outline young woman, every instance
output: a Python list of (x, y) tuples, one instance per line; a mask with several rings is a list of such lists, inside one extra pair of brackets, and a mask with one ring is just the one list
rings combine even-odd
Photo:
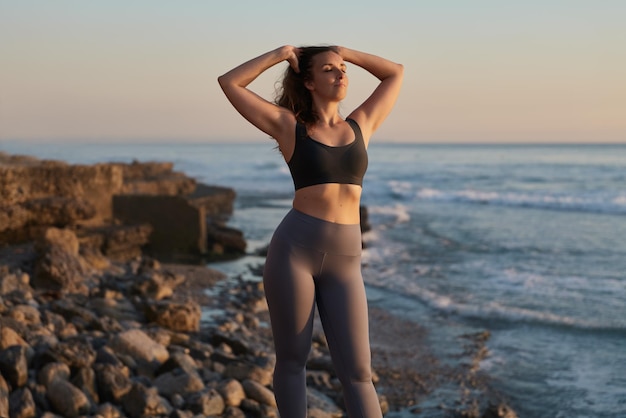
[[(220, 86), (236, 110), (253, 125), (275, 139), (293, 177), (295, 192), (292, 209), (277, 228), (269, 246), (263, 278), (269, 309), (276, 354), (274, 389), (280, 415), (285, 418), (305, 418), (307, 413), (305, 368), (311, 344), (315, 303), (318, 308), (337, 374), (343, 386), (346, 409), (350, 417), (381, 417), (381, 410), (372, 381), (366, 294), (361, 274), (361, 238), (359, 209), (363, 178), (368, 164), (367, 149), (369, 139), (390, 112), (400, 91), (403, 75), (403, 66), (377, 56), (342, 47), (303, 47), (283, 46), (248, 61), (219, 77)], [(345, 119), (339, 114), (339, 103), (346, 97), (348, 82), (346, 62), (362, 67), (381, 81), (372, 94)], [(265, 70), (283, 61), (289, 62), (276, 104), (266, 101), (246, 87)]]

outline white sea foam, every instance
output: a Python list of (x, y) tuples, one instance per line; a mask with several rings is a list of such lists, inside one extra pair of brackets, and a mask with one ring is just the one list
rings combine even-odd
[(510, 192), (502, 192), (484, 191), (471, 189), (444, 191), (431, 188), (422, 188), (416, 192), (416, 198), (425, 200), (489, 204), (505, 206), (531, 207), (549, 209), (607, 213), (626, 214), (626, 196), (621, 194), (613, 197), (607, 193), (599, 195), (587, 194), (575, 195), (557, 194)]
[(395, 218), (395, 222), (399, 223), (408, 222), (410, 219), (410, 215), (407, 206), (401, 204), (397, 204), (393, 206), (374, 206), (368, 207), (368, 214), (379, 215), (390, 216)]

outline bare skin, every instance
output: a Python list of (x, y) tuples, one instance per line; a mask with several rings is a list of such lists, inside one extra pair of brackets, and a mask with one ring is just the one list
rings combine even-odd
[[(339, 113), (339, 103), (347, 96), (348, 78), (346, 72), (346, 62), (362, 67), (381, 81), (368, 98), (347, 116), (355, 120), (361, 129), (366, 147), (372, 135), (391, 111), (399, 93), (403, 76), (403, 66), (374, 55), (338, 46), (337, 52), (325, 52), (314, 56), (311, 80), (304, 84), (313, 97), (313, 105), (320, 118), (316, 124), (307, 126), (308, 136), (321, 143), (333, 147), (346, 145), (355, 140), (353, 131)], [(298, 48), (287, 45), (268, 52), (238, 66), (218, 78), (219, 83), (227, 97), (238, 112), (258, 129), (275, 138), (286, 161), (290, 160), (294, 150), (296, 117), (291, 111), (267, 101), (247, 88), (249, 84), (267, 69), (283, 61), (287, 61), (295, 71), (299, 71), (298, 64)], [(311, 186), (296, 190), (292, 207), (302, 212), (327, 221), (343, 224), (356, 224), (360, 223), (359, 208), (362, 189), (359, 185), (330, 183)]]

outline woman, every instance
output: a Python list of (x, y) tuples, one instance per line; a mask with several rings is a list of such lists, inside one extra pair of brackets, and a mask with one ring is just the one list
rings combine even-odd
[[(366, 295), (360, 269), (361, 239), (359, 210), (363, 176), (367, 167), (367, 146), (370, 138), (390, 112), (398, 96), (403, 76), (403, 66), (380, 57), (342, 47), (303, 47), (283, 46), (244, 63), (219, 77), (220, 86), (236, 110), (257, 128), (274, 138), (291, 172), (296, 190), (292, 209), (277, 228), (269, 246), (263, 277), (276, 352), (274, 390), (280, 415), (285, 418), (306, 417), (306, 384), (305, 367), (311, 344), (315, 303), (318, 308), (337, 374), (343, 386), (347, 412), (350, 417), (381, 417), (381, 410), (372, 380)], [(347, 92), (346, 62), (362, 67), (380, 80), (374, 92), (344, 120), (339, 113), (339, 105)], [(269, 103), (246, 87), (264, 71), (283, 61), (289, 63), (276, 104)]]

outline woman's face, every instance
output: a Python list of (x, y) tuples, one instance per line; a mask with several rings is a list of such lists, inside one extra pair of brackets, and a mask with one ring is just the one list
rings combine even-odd
[(348, 79), (346, 72), (346, 65), (341, 56), (334, 52), (329, 51), (315, 55), (312, 60), (312, 64), (310, 73), (311, 79), (305, 83), (307, 88), (315, 95), (318, 95), (329, 100), (342, 100), (347, 95)]

